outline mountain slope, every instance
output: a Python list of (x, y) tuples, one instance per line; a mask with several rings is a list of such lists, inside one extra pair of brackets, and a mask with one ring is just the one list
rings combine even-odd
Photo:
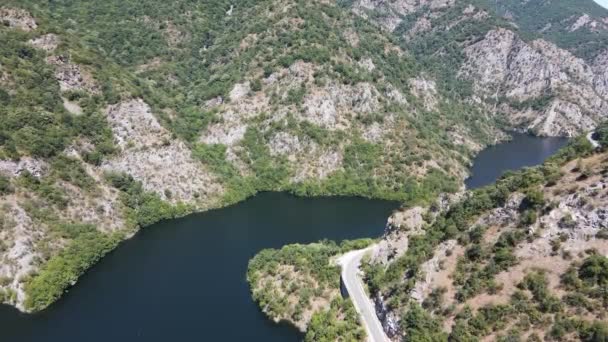
[[(606, 191), (606, 153), (589, 153), (590, 146), (582, 137), (577, 147), (573, 145), (542, 166), (505, 176), (494, 185), (468, 194), (442, 214), (426, 217), (419, 230), (412, 230), (405, 221), (417, 215), (412, 209), (396, 214), (390, 221), (384, 243), (389, 246), (401, 241), (396, 250), (383, 249), (372, 259), (366, 272), (387, 332), (396, 340), (407, 340), (414, 334), (434, 335), (440, 340), (491, 340), (510, 339), (585, 340), (605, 330), (604, 303), (600, 294), (603, 283), (588, 272), (590, 267), (596, 267), (592, 273), (606, 271)], [(434, 324), (421, 325), (409, 317), (414, 314), (423, 316)]]
[[(370, 296), (376, 301), (376, 310), (387, 334), (395, 341), (431, 340), (435, 341), (522, 340), (595, 340), (606, 331), (603, 275), (608, 269), (606, 234), (608, 230), (606, 200), (608, 156), (605, 151), (594, 151), (585, 137), (580, 137), (541, 166), (507, 174), (493, 185), (451, 197), (444, 197), (429, 207), (406, 207), (396, 212), (389, 218), (386, 232), (362, 267)], [(322, 334), (325, 330), (309, 320), (327, 309), (332, 298), (338, 297), (340, 270), (336, 267), (335, 257), (351, 248), (364, 248), (370, 241), (344, 242), (340, 245), (326, 241), (318, 244), (286, 246), (279, 250), (263, 250), (249, 262), (248, 277), (254, 299), (269, 317), (294, 323), (301, 329), (308, 328), (308, 334)], [(328, 319), (325, 323), (326, 331), (332, 331), (335, 324), (353, 324), (351, 319), (345, 322)]]
[[(264, 190), (290, 191), (302, 195), (354, 195), (399, 200), (409, 205), (428, 204), (441, 192), (455, 192), (460, 188), (472, 156), (483, 147), (508, 137), (501, 129), (528, 129), (545, 135), (573, 135), (596, 125), (605, 116), (606, 60), (600, 53), (593, 63), (541, 40), (530, 41), (507, 21), (465, 1), (294, 1), (249, 0), (236, 3), (226, 0), (202, 1), (64, 1), (6, 0), (1, 5), (0, 90), (0, 193), (3, 249), (0, 287), (6, 294), (4, 301), (29, 311), (40, 310), (54, 301), (103, 255), (141, 228), (160, 220), (233, 203)], [(487, 78), (479, 76), (483, 59), (495, 58)], [(535, 62), (530, 66), (505, 63), (513, 56)], [(488, 48), (496, 38), (506, 49), (494, 53)], [(509, 85), (496, 92), (486, 92), (498, 85)], [(535, 90), (527, 97), (520, 96), (528, 87)], [(517, 80), (519, 74), (530, 75), (529, 79)]]
[(1, 33), (4, 42), (1, 59), (1, 159), (3, 247), (2, 289), (6, 294), (4, 301), (25, 310), (39, 310), (49, 305), (92, 264), (137, 229), (163, 219), (233, 203), (262, 190), (287, 190), (304, 195), (344, 194), (395, 199), (414, 203), (430, 201), (440, 191), (455, 191), (466, 174), (465, 166), (470, 157), (484, 145), (495, 141), (497, 123), (489, 118), (468, 124), (478, 110), (469, 104), (445, 100), (437, 94), (433, 79), (425, 78), (415, 63), (384, 33), (337, 6), (318, 2), (286, 2), (254, 1), (236, 6), (224, 1), (202, 3), (149, 1), (145, 6), (133, 1), (96, 2), (92, 1), (40, 3), (36, 1), (3, 3)]
[[(574, 136), (604, 120), (606, 111), (606, 30), (603, 23), (608, 12), (591, 1), (575, 2), (531, 1), (501, 1), (497, 11), (493, 1), (396, 1), (356, 1), (352, 3), (353, 11), (368, 18), (394, 35), (407, 50), (412, 52), (426, 68), (439, 82), (445, 92), (457, 94), (462, 98), (479, 105), (488, 112), (506, 121), (508, 125), (543, 135), (559, 135)], [(553, 31), (540, 32), (532, 25), (525, 25), (539, 17), (542, 23), (553, 23)], [(584, 15), (586, 9), (591, 13), (590, 21), (573, 28), (569, 21)], [(472, 81), (472, 87), (462, 86), (462, 80)], [(550, 15), (533, 15), (541, 10), (537, 6)]]
[(476, 3), (516, 23), (519, 28), (531, 36), (538, 36), (553, 42), (559, 46), (572, 52), (577, 56), (589, 61), (593, 60), (600, 53), (605, 50), (605, 46), (608, 41), (608, 14), (605, 9), (593, 1), (577, 1), (573, 0), (555, 1), (531, 1), (525, 2), (513, 0), (501, 1), (481, 0)]

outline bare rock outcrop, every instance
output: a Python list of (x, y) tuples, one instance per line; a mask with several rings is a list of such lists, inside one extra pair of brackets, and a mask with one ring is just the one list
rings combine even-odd
[(429, 224), (439, 215), (449, 209), (450, 205), (463, 197), (465, 193), (462, 189), (460, 192), (452, 194), (440, 194), (432, 205), (428, 207), (415, 206), (415, 207), (401, 209), (394, 211), (388, 219), (383, 237), (374, 251), (371, 259), (372, 263), (379, 263), (385, 265), (389, 264), (407, 251), (409, 239), (412, 236), (424, 234), (424, 227)]
[(411, 94), (415, 96), (423, 103), (423, 107), (427, 110), (436, 110), (438, 103), (438, 96), (437, 87), (435, 81), (422, 76), (414, 78), (407, 81), (409, 82)]
[(407, 251), (408, 244), (410, 236), (423, 234), (423, 227), (425, 223), (424, 216), (427, 211), (427, 208), (418, 207), (415, 207), (404, 210), (400, 210), (395, 212), (389, 217), (383, 238), (378, 244), (378, 246), (374, 251), (371, 259), (373, 263), (379, 263), (385, 265), (396, 259), (402, 255)]
[(274, 156), (281, 155), (287, 156), (290, 161), (295, 161), (296, 155), (301, 153), (307, 150), (316, 148), (316, 144), (308, 139), (302, 141), (298, 136), (290, 134), (286, 132), (279, 132), (272, 137), (269, 143), (270, 154)]
[[(407, 300), (396, 289), (414, 284), (406, 297), (417, 302), (441, 320), (444, 331), (450, 332), (461, 313), (470, 309), (475, 315), (481, 308), (509, 304), (514, 294), (522, 291), (520, 284), (528, 274), (540, 272), (546, 279), (547, 291), (566, 306), (571, 305), (567, 301), (573, 290), (565, 285), (564, 280), (569, 269), (576, 270), (589, 255), (608, 255), (608, 245), (605, 239), (608, 232), (608, 174), (605, 168), (608, 154), (600, 152), (561, 166), (561, 179), (555, 183), (538, 185), (535, 189), (541, 192), (544, 204), (541, 208), (531, 209), (526, 200), (530, 193), (511, 192), (504, 204), (492, 209), (478, 212), (476, 217), (467, 224), (468, 231), (478, 227), (482, 233), (477, 239), (466, 234), (442, 242), (435, 246), (432, 254), (415, 269), (419, 272), (413, 277), (404, 275), (401, 283), (375, 294), (376, 310), (388, 335), (396, 340), (402, 340), (403, 333), (400, 329), (400, 323)], [(514, 242), (511, 250), (513, 261), (491, 276), (493, 287), (484, 288), (469, 296), (465, 293), (475, 284), (474, 278), (465, 278), (479, 276), (478, 271), (491, 264), (493, 258), (485, 257), (472, 261), (476, 248), (487, 253), (495, 253), (496, 246), (504, 246), (513, 233), (526, 232), (525, 236)], [(420, 220), (419, 209), (415, 208), (393, 215), (389, 221), (391, 229), (400, 228), (402, 224), (415, 227)], [(566, 312), (574, 317), (590, 321), (603, 318), (603, 311), (599, 306), (597, 311), (591, 309), (586, 312), (566, 308)], [(493, 340), (497, 333), (486, 332), (485, 340)], [(532, 221), (523, 220), (531, 210), (535, 212)], [(383, 240), (389, 239), (394, 231), (389, 230)], [(512, 324), (505, 324), (500, 330), (507, 331)], [(544, 327), (540, 326), (531, 330), (544, 332)], [(407, 249), (407, 243), (398, 248)]]
[(475, 92), (485, 98), (492, 99), (506, 98), (508, 102), (498, 108), (513, 125), (531, 130), (540, 135), (553, 136), (572, 136), (593, 128), (597, 123), (606, 118), (608, 111), (608, 104), (604, 96), (606, 80), (602, 67), (605, 63), (605, 58), (599, 57), (595, 69), (569, 52), (541, 39), (526, 43), (513, 32), (506, 29), (498, 29), (488, 32), (484, 39), (465, 48), (467, 59), (460, 72), (461, 77), (472, 79)]
[[(416, 282), (410, 295), (412, 299), (422, 304), (422, 303), (431, 293), (435, 289), (439, 287), (444, 287), (450, 284), (449, 276), (456, 264), (456, 257), (461, 253), (455, 253), (454, 250), (457, 246), (457, 240), (446, 240), (436, 247), (433, 257), (425, 262), (420, 267), (421, 278)], [(449, 260), (450, 262), (449, 268), (445, 262)]]
[(55, 34), (49, 33), (32, 39), (27, 42), (31, 45), (36, 48), (47, 52), (51, 52), (55, 50), (59, 45), (61, 41), (59, 37)]
[(24, 173), (24, 172), (28, 172), (32, 175), (38, 178), (46, 174), (49, 168), (47, 163), (42, 160), (29, 157), (22, 157), (19, 161), (7, 160), (0, 160), (0, 173), (10, 177), (16, 177)]
[[(389, 31), (392, 31), (403, 21), (404, 17), (411, 13), (415, 12), (422, 8), (427, 7), (432, 11), (444, 9), (453, 5), (456, 0), (398, 0), (394, 1), (384, 0), (358, 0), (353, 4), (353, 9), (357, 14), (370, 19)], [(375, 12), (373, 16), (368, 15), (369, 10)]]
[(283, 156), (287, 158), (295, 169), (295, 175), (291, 181), (300, 182), (309, 179), (322, 180), (326, 178), (332, 173), (342, 168), (342, 161), (343, 157), (341, 149), (325, 149), (321, 147), (316, 143), (308, 138), (302, 138), (286, 132), (279, 132), (272, 137), (268, 144), (271, 155), (276, 156)]
[[(297, 61), (288, 68), (275, 72), (265, 80), (266, 85), (279, 96), (282, 101), (286, 101), (295, 92), (303, 92), (301, 103), (302, 111), (297, 111), (296, 118), (300, 121), (305, 121), (330, 130), (343, 130), (351, 127), (353, 115), (372, 113), (380, 108), (380, 100), (382, 96), (373, 84), (362, 82), (351, 85), (347, 85), (331, 80), (321, 87), (314, 84), (314, 74), (320, 67), (307, 62)], [(360, 68), (371, 69), (375, 68), (373, 61), (363, 59)]]
[(597, 56), (593, 62), (592, 69), (595, 75), (594, 82), (595, 89), (600, 96), (604, 98), (608, 98), (608, 48), (601, 53)]
[(0, 231), (0, 244), (2, 247), (0, 250), (0, 258), (3, 260), (0, 264), (0, 275), (2, 282), (0, 289), (8, 296), (11, 303), (17, 306), (20, 310), (24, 310), (23, 304), (25, 300), (24, 284), (21, 279), (37, 268), (36, 259), (40, 256), (35, 248), (35, 244), (43, 235), (44, 229), (34, 224), (31, 218), (23, 208), (19, 205), (16, 197), (12, 195), (0, 198), (0, 221), (2, 229)]
[[(390, 114), (384, 116), (381, 122), (370, 121), (363, 124), (355, 119), (375, 114), (379, 111), (384, 101), (388, 100), (403, 105), (408, 105), (405, 97), (399, 90), (388, 84), (383, 95), (370, 83), (343, 84), (333, 80), (321, 83), (315, 82), (315, 73), (320, 70), (318, 65), (301, 61), (297, 61), (289, 67), (278, 70), (262, 80), (262, 90), (253, 91), (250, 81), (235, 84), (228, 97), (229, 101), (219, 98), (213, 99), (204, 104), (204, 108), (216, 110), (218, 118), (203, 131), (199, 141), (208, 144), (221, 144), (227, 146), (227, 157), (244, 174), (246, 170), (238, 156), (242, 148), (241, 143), (249, 127), (254, 127), (263, 132), (287, 125), (294, 119), (299, 123), (311, 124), (328, 131), (343, 131), (357, 126), (365, 140), (374, 143), (380, 143), (390, 131), (394, 129), (394, 116)], [(313, 141), (307, 136), (290, 129), (283, 128), (269, 135), (266, 142), (273, 156), (285, 156), (294, 172), (292, 181), (300, 182), (310, 179), (321, 180), (342, 168), (344, 144), (328, 147)], [(367, 71), (375, 69), (374, 61), (369, 58), (362, 58), (359, 62), (358, 69)]]
[(375, 87), (368, 83), (360, 83), (353, 85), (330, 84), (322, 89), (312, 92), (305, 97), (304, 102), (306, 113), (303, 117), (303, 119), (320, 126), (329, 129), (345, 129), (350, 127), (350, 113), (368, 113), (373, 112), (379, 108), (379, 94)]
[(593, 32), (598, 32), (604, 30), (608, 30), (608, 26), (606, 20), (597, 20), (593, 18), (587, 13), (582, 13), (568, 28), (568, 32), (572, 32), (583, 29), (587, 29)]
[(376, 312), (384, 330), (387, 335), (390, 339), (397, 337), (400, 333), (400, 324), (399, 326), (400, 317), (394, 311), (390, 310), (388, 305), (386, 304), (387, 298), (384, 298), (381, 294), (377, 293), (373, 299)]
[(206, 108), (214, 108), (219, 109), (219, 120), (209, 125), (200, 137), (200, 141), (209, 144), (222, 144), (231, 147), (237, 145), (243, 138), (247, 129), (249, 120), (269, 109), (269, 98), (262, 92), (251, 94), (251, 87), (249, 82), (244, 82), (235, 84), (229, 95), (229, 103), (224, 104), (224, 99), (220, 98), (210, 99), (205, 105)]
[[(79, 222), (94, 225), (99, 231), (106, 232), (116, 231), (127, 227), (123, 203), (120, 198), (120, 191), (112, 187), (105, 182), (103, 178), (103, 172), (99, 168), (83, 163), (83, 166), (88, 175), (95, 180), (95, 190), (87, 192), (78, 187), (66, 182), (60, 182), (59, 185), (71, 200), (65, 209), (60, 215), (64, 220), (70, 222)], [(78, 153), (75, 157), (82, 161), (81, 157)]]
[(9, 27), (19, 29), (25, 31), (31, 31), (37, 29), (37, 24), (35, 20), (30, 13), (22, 9), (14, 8), (0, 7), (0, 22)]
[(407, 40), (410, 40), (414, 38), (419, 34), (421, 34), (430, 31), (432, 27), (432, 23), (430, 19), (425, 16), (423, 16), (416, 21), (411, 29), (407, 32), (406, 37)]
[(173, 202), (179, 201), (192, 203), (207, 202), (212, 198), (221, 194), (222, 189), (210, 172), (206, 170), (203, 164), (192, 158), (190, 150), (183, 142), (172, 139), (170, 133), (160, 125), (152, 113), (149, 106), (141, 100), (131, 100), (107, 108), (107, 115), (118, 145), (122, 148), (122, 152), (117, 156), (105, 162), (102, 166), (106, 171), (125, 172), (142, 182), (145, 189), (149, 191), (154, 191), (164, 199)]
[(55, 67), (55, 77), (59, 83), (61, 91), (86, 91), (92, 94), (99, 93), (100, 89), (94, 80), (90, 72), (89, 72), (80, 66), (76, 64), (71, 63), (68, 57), (64, 56), (51, 56), (47, 58), (47, 62)]
[(246, 83), (238, 83), (234, 86), (229, 95), (231, 101), (237, 102), (238, 101), (242, 99), (250, 93), (251, 89), (249, 82), (244, 82)]

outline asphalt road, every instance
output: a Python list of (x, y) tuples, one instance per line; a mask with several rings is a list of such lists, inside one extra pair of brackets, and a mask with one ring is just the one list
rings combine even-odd
[(362, 257), (376, 246), (374, 245), (362, 250), (352, 251), (343, 255), (338, 259), (338, 263), (342, 266), (342, 270), (341, 274), (343, 282), (350, 297), (357, 311), (360, 315), (362, 323), (368, 335), (368, 341), (373, 342), (390, 342), (384, 331), (375, 311), (374, 305), (365, 292), (362, 281), (359, 275), (359, 268)]

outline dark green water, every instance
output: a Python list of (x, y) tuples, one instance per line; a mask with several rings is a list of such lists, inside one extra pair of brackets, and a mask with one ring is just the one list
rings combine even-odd
[[(278, 247), (291, 243), (307, 243), (325, 239), (337, 240), (379, 236), (391, 211), (397, 207), (397, 203), (351, 198), (328, 198), (306, 199), (275, 193), (266, 193), (231, 207), (161, 223), (145, 229), (105, 258), (79, 281), (62, 299), (43, 312), (35, 315), (24, 315), (7, 306), (0, 306), (0, 341), (30, 342), (163, 341), (299, 341), (303, 336), (289, 326), (273, 324), (261, 313), (251, 299), (245, 277), (248, 260), (263, 248)], [(486, 150), (476, 159), (472, 177), (466, 184), (471, 188), (491, 183), (506, 170), (540, 163), (563, 144), (565, 140), (536, 138), (517, 134), (513, 141)]]
[(262, 248), (277, 247), (296, 242), (307, 243), (325, 239), (337, 240), (380, 236), (391, 211), (397, 207), (397, 203), (353, 198), (334, 198), (304, 199), (278, 193), (265, 193), (234, 206), (157, 224), (145, 229), (105, 258), (79, 281), (62, 299), (40, 314), (25, 316), (6, 306), (0, 307), (0, 341), (26, 342), (31, 341), (93, 342), (98, 341), (299, 341), (302, 337), (296, 330), (286, 325), (278, 326), (267, 320), (252, 301), (245, 278), (248, 260)]
[(539, 165), (567, 143), (569, 139), (561, 138), (542, 138), (520, 133), (512, 133), (513, 139), (510, 141), (486, 148), (476, 158), (471, 170), (472, 176), (465, 181), (467, 189), (473, 189), (494, 183), (503, 173), (509, 170), (516, 170), (523, 167)]

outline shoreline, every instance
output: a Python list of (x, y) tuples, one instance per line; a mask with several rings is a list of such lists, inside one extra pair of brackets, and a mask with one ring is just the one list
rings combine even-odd
[[(225, 197), (221, 196), (217, 196), (214, 204), (198, 207), (194, 205), (186, 205), (186, 210), (174, 213), (172, 213), (177, 215), (161, 219), (149, 225), (138, 227), (125, 227), (121, 233), (126, 235), (118, 241), (117, 245), (91, 266), (84, 271), (78, 278), (82, 277), (104, 257), (120, 246), (123, 242), (131, 239), (141, 230), (158, 223), (170, 220), (182, 218), (192, 215), (200, 214), (226, 208), (248, 200), (261, 193), (270, 192), (285, 193), (298, 198), (308, 198), (312, 199), (317, 198), (361, 198), (375, 200), (381, 200), (395, 202), (402, 207), (405, 205), (416, 205), (416, 203), (408, 203), (399, 200), (395, 200), (394, 197), (398, 196), (399, 192), (392, 194), (385, 193), (378, 196), (362, 193), (358, 194), (344, 193), (315, 194), (299, 192), (300, 184), (291, 184), (283, 188), (279, 187), (275, 190), (260, 190), (246, 196), (233, 201), (225, 201)], [(508, 131), (504, 131), (504, 140), (497, 141), (496, 143), (484, 146), (482, 150), (476, 152), (471, 158), (471, 165), (477, 156), (484, 150), (492, 146), (511, 141), (513, 138)], [(16, 308), (21, 314), (33, 314), (43, 311), (54, 302), (39, 310), (29, 310), (25, 308), (25, 301), (20, 306), (9, 304), (3, 304)], [(467, 176), (458, 180), (462, 189), (469, 175), (472, 166), (464, 166), (467, 170)], [(67, 291), (72, 287), (77, 285), (78, 279), (65, 288), (63, 292)], [(172, 205), (173, 209), (180, 204)], [(57, 300), (61, 300), (62, 294)]]

